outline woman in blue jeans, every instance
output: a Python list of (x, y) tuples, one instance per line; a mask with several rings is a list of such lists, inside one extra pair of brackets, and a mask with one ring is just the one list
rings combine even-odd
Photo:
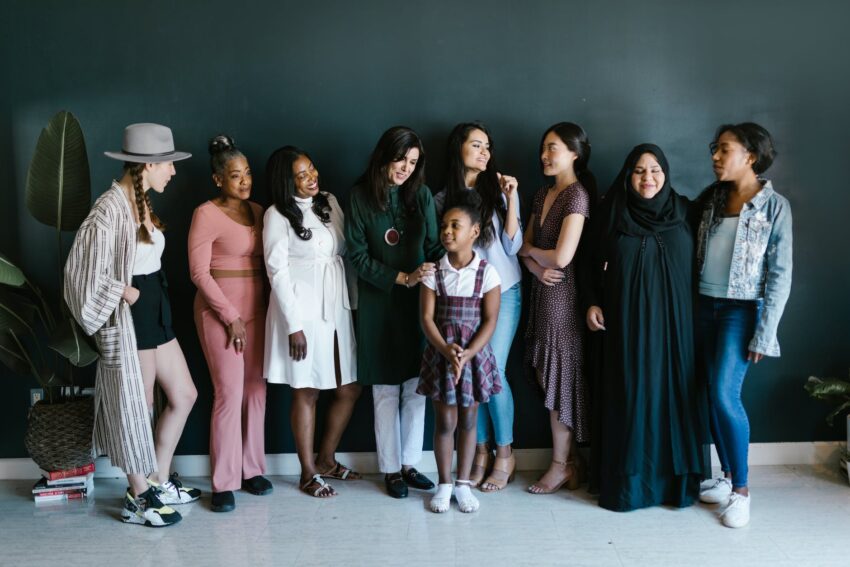
[[(485, 125), (475, 122), (458, 124), (451, 132), (447, 146), (447, 165), (446, 188), (434, 197), (438, 217), (466, 191), (475, 189), (482, 198), (481, 233), (475, 248), (479, 256), (495, 267), (502, 283), (501, 301), (496, 330), (490, 341), (502, 378), (502, 392), (491, 397), (490, 402), (479, 405), (477, 432), (478, 437), (475, 457), (470, 477), (471, 484), (486, 492), (502, 490), (514, 477), (515, 459), (512, 451), (514, 410), (513, 397), (505, 372), (509, 352), (519, 323), (521, 307), (521, 269), (516, 255), (522, 244), (523, 236), (520, 224), (520, 206), (516, 178), (499, 173), (492, 158), (493, 144), (491, 135)], [(495, 440), (495, 459), (488, 444), (491, 421)]]
[(698, 350), (709, 388), (711, 430), (724, 475), (702, 490), (700, 497), (703, 502), (724, 504), (720, 519), (726, 527), (739, 528), (748, 524), (750, 515), (747, 461), (750, 429), (746, 412), (741, 399), (742, 384), (750, 363), (757, 363), (765, 356), (779, 357), (777, 327), (790, 291), (792, 268), (792, 226), (790, 205), (787, 199), (775, 192), (770, 181), (760, 176), (770, 167), (775, 154), (772, 138), (767, 130), (753, 122), (720, 126), (710, 147), (716, 181), (700, 196), (701, 216), (698, 234), (697, 262), (699, 273), (699, 296), (697, 318)]

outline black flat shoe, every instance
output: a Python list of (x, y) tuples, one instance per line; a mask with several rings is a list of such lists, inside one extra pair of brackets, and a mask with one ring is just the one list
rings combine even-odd
[(422, 490), (429, 490), (434, 488), (434, 483), (427, 477), (412, 467), (404, 471), (402, 469), (402, 476), (405, 483), (410, 487)]
[(213, 512), (229, 512), (235, 510), (235, 502), (234, 493), (231, 491), (225, 491), (221, 492), (213, 492), (211, 499), (211, 508)]
[(403, 479), (401, 473), (385, 474), (385, 485), (388, 493), (391, 497), (399, 499), (408, 497), (408, 489), (407, 485)]
[(242, 482), (242, 489), (255, 495), (266, 495), (273, 492), (273, 484), (263, 476), (259, 475), (248, 479), (244, 479)]

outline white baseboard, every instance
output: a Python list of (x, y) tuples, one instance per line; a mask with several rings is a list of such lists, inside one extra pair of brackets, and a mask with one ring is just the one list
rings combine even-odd
[[(749, 451), (749, 465), (812, 465), (836, 463), (842, 450), (847, 446), (844, 441), (824, 442), (770, 443), (751, 443)], [(31, 459), (25, 458), (0, 459), (0, 479), (34, 479), (39, 477), (39, 468)], [(173, 468), (186, 477), (204, 477), (210, 475), (209, 457), (205, 455), (179, 455), (174, 457)], [(515, 452), (518, 470), (543, 470), (551, 460), (550, 449), (517, 449)], [(300, 466), (296, 455), (292, 453), (267, 455), (267, 475), (296, 475), (300, 473)], [(337, 453), (337, 459), (358, 471), (369, 474), (378, 473), (376, 453)], [(112, 466), (108, 458), (102, 457), (96, 460), (96, 478), (119, 478), (125, 476), (121, 470)], [(426, 451), (417, 467), (421, 472), (436, 473), (436, 462), (432, 451)], [(712, 466), (719, 466), (716, 451), (712, 445), (711, 454)]]

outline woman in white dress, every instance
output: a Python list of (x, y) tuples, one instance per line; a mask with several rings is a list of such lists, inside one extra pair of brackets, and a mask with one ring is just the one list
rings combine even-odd
[[(288, 384), (293, 390), (291, 421), (297, 452), (302, 469), (300, 487), (307, 494), (317, 497), (329, 497), (337, 494), (322, 477), (349, 480), (359, 479), (360, 475), (336, 461), (335, 452), (361, 390), (356, 381), (356, 350), (351, 311), (353, 306), (349, 293), (344, 262), (343, 214), (333, 194), (320, 191), (318, 172), (307, 154), (294, 146), (286, 146), (275, 151), (269, 159), (266, 172), (274, 204), (265, 212), (263, 235), (265, 261), (271, 285), (271, 294), (266, 322), (264, 375), (269, 383)], [(313, 454), (316, 404), (321, 390), (335, 390), (316, 458)]]

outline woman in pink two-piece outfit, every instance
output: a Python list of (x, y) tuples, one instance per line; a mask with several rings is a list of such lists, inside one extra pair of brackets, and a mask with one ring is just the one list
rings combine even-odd
[(263, 476), (265, 469), (264, 427), (266, 397), (266, 383), (262, 376), (263, 366), (265, 319), (268, 295), (264, 267), (262, 236), (263, 209), (249, 200), (252, 187), (252, 176), (248, 161), (229, 137), (221, 135), (210, 141), (212, 178), (221, 191), (219, 196), (202, 204), (195, 210), (189, 234), (189, 261), (191, 278), (198, 289), (194, 304), (194, 316), (200, 340), (209, 368), (214, 390), (214, 399), (211, 423), (210, 452), (212, 475), (212, 511), (225, 512), (235, 509), (234, 490), (241, 488), (253, 494), (262, 495), (272, 492), (272, 484)]

